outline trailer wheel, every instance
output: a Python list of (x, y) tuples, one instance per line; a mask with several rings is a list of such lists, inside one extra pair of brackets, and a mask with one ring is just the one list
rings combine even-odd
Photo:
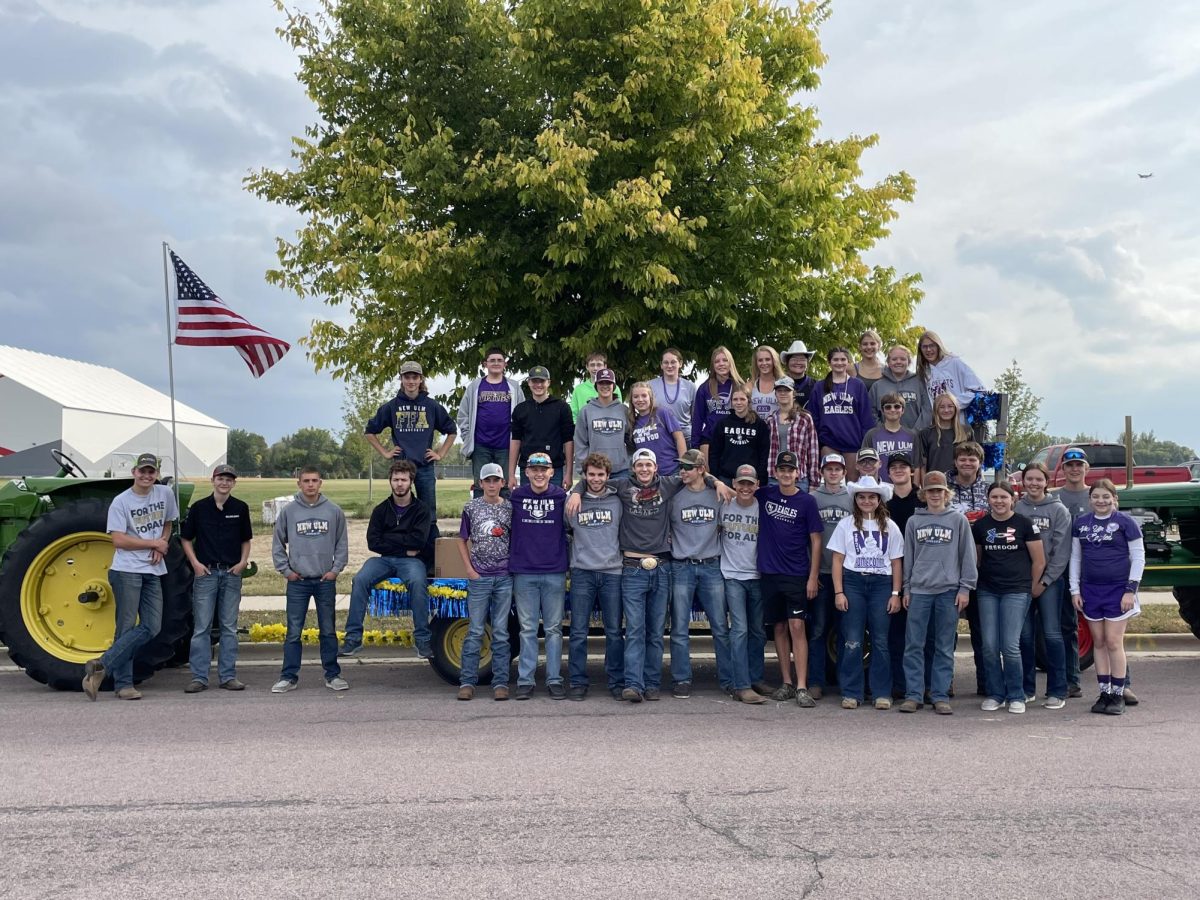
[[(438, 618), (431, 621), (433, 658), (429, 661), (436, 673), (448, 683), (458, 686), (461, 676), (462, 648), (467, 636), (469, 624), (467, 618), (453, 619)], [(485, 629), (481, 647), (478, 674), (478, 685), (488, 685), (492, 680), (491, 624), (487, 624)], [(509, 616), (509, 635), (511, 660), (515, 662), (519, 646), (519, 627), (515, 610)]]
[[(58, 690), (80, 690), (84, 662), (102, 654), (111, 644), (115, 628), (114, 599), (106, 576), (112, 560), (112, 542), (106, 532), (109, 501), (87, 498), (64, 505), (35, 519), (14, 541), (0, 562), (0, 639), (8, 647), (10, 658), (33, 678)], [(177, 540), (168, 555), (168, 575), (164, 577), (163, 632), (135, 658), (135, 677), (146, 678), (171, 657), (162, 655), (161, 642), (166, 641), (173, 647), (180, 631), (191, 631), (191, 572)]]
[(1200, 586), (1190, 585), (1188, 586), (1177, 586), (1173, 589), (1173, 593), (1179, 604), (1179, 615), (1191, 629), (1194, 636), (1200, 639)]

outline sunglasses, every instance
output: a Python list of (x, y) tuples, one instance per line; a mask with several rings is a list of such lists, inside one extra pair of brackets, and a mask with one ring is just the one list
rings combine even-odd
[(884, 409), (903, 409), (903, 404), (893, 403), (883, 404), (882, 407)]

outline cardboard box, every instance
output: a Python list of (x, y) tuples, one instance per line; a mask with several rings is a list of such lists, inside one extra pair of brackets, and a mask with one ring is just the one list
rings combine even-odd
[(434, 578), (448, 578), (465, 579), (467, 575), (458, 547), (458, 539), (453, 537), (444, 537), (436, 539)]

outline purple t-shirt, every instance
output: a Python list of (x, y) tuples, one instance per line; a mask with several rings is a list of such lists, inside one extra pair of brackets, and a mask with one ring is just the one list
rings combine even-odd
[(464, 506), (460, 523), (459, 537), (470, 542), (469, 553), (473, 568), (481, 575), (503, 575), (507, 573), (510, 548), (512, 513), (513, 507), (507, 499), (491, 505), (483, 497), (470, 499)]
[(1143, 538), (1138, 526), (1128, 515), (1120, 511), (1114, 511), (1108, 518), (1097, 518), (1094, 513), (1088, 513), (1076, 519), (1072, 531), (1073, 537), (1080, 541), (1081, 553), (1080, 582), (1092, 584), (1114, 584), (1128, 582), (1131, 569), (1129, 543)]
[(759, 489), (756, 494), (760, 506), (758, 548), (758, 569), (761, 574), (777, 574), (807, 577), (810, 572), (810, 534), (823, 534), (824, 529), (815, 500), (807, 493), (800, 491), (790, 496), (784, 496), (779, 485), (769, 485)]
[(656, 409), (654, 418), (649, 421), (647, 416), (639, 416), (632, 434), (632, 438), (635, 449), (647, 448), (655, 453), (659, 475), (667, 476), (675, 474), (678, 467), (678, 450), (673, 436), (674, 432), (681, 430), (681, 426), (672, 412), (666, 409)]
[(917, 464), (915, 452), (916, 436), (914, 432), (903, 427), (894, 432), (889, 431), (883, 426), (878, 426), (868, 431), (864, 438), (863, 446), (875, 449), (880, 459), (879, 480), (891, 482), (888, 470), (891, 454), (906, 454), (915, 469)]
[(542, 494), (535, 493), (530, 485), (522, 485), (512, 491), (512, 543), (508, 572), (515, 574), (538, 574), (566, 572), (569, 567), (564, 512), (567, 494), (560, 486), (550, 484)]
[(512, 401), (510, 388), (506, 379), (497, 384), (492, 384), (484, 377), (478, 385), (477, 406), (475, 421), (475, 445), (492, 449), (507, 450), (510, 445)]

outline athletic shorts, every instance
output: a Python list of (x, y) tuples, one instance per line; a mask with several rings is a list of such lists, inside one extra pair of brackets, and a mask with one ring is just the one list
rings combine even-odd
[(1089, 621), (1120, 621), (1140, 615), (1140, 603), (1136, 593), (1133, 608), (1127, 612), (1121, 611), (1121, 601), (1126, 589), (1126, 583), (1106, 584), (1097, 584), (1081, 583), (1080, 592), (1083, 599), (1083, 616)]
[(807, 577), (776, 574), (763, 574), (760, 581), (764, 612), (764, 619), (767, 624), (781, 623), (791, 619), (808, 620), (810, 616), (810, 602), (807, 596)]

